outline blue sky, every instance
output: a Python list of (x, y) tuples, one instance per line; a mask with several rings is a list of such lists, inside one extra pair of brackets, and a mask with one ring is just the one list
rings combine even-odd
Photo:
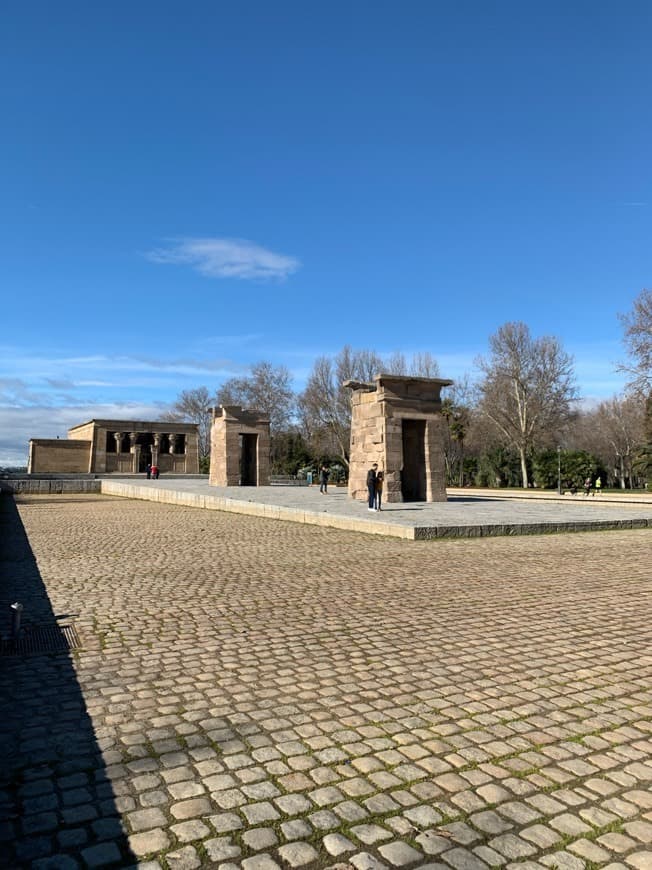
[(166, 2), (24, 2), (4, 6), (0, 34), (0, 280), (2, 288), (0, 355), (0, 464), (24, 461), (28, 437), (52, 437), (93, 416), (156, 417), (181, 390), (202, 385), (212, 388), (262, 358), (287, 365), (300, 389), (316, 355), (337, 352), (345, 343), (383, 353), (429, 351), (438, 359), (443, 377), (460, 378), (487, 349), (488, 336), (509, 319), (526, 321), (534, 335), (555, 334), (574, 356), (581, 392), (588, 400), (612, 396), (624, 383), (612, 368), (622, 354), (619, 318), (651, 279), (652, 180), (649, 43), (652, 36), (652, 6), (647, 2), (299, 2)]

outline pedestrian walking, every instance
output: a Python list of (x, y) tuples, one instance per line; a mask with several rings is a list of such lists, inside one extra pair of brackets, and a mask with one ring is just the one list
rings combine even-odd
[(602, 477), (598, 476), (595, 482), (595, 489), (593, 495), (595, 496), (596, 492), (599, 496), (600, 495), (602, 483), (601, 478)]
[(589, 495), (591, 491), (591, 478), (590, 476), (585, 479), (584, 484), (584, 491), (585, 497)]
[(153, 464), (151, 467), (151, 475), (153, 479), (157, 480), (159, 477), (159, 469), (157, 465)]
[(382, 495), (383, 489), (384, 475), (383, 471), (378, 471), (376, 475), (375, 494), (375, 510), (378, 511), (382, 510), (381, 503), (382, 505)]
[(152, 466), (149, 462), (146, 466), (146, 478), (149, 480), (151, 477)]
[(368, 491), (368, 511), (375, 511), (376, 484), (376, 480), (378, 465), (374, 462), (367, 472), (366, 482)]
[(327, 465), (323, 464), (320, 469), (320, 493), (327, 494), (327, 488), (329, 476), (329, 469)]

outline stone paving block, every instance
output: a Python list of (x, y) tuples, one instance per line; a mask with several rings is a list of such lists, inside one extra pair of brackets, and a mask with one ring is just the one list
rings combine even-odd
[(603, 864), (609, 861), (611, 857), (610, 853), (592, 841), (584, 839), (580, 839), (568, 845), (568, 851), (587, 861), (599, 864)]
[(64, 855), (53, 855), (53, 856), (36, 860), (32, 863), (31, 870), (77, 870), (80, 866), (79, 862), (70, 856)]
[(239, 859), (241, 852), (241, 848), (233, 843), (231, 837), (219, 837), (203, 841), (203, 846), (210, 860), (215, 863), (223, 862), (232, 859)]
[(496, 852), (486, 845), (480, 845), (473, 848), (473, 853), (476, 857), (485, 862), (489, 867), (496, 868), (502, 867), (508, 864), (508, 859)]
[(334, 813), (329, 810), (323, 810), (309, 814), (307, 818), (311, 825), (318, 830), (324, 831), (331, 830), (340, 826), (341, 823), (339, 818)]
[(509, 859), (514, 860), (528, 858), (536, 854), (538, 850), (531, 843), (513, 834), (507, 833), (494, 838), (487, 844), (495, 851)]
[(585, 862), (576, 856), (564, 851), (560, 851), (545, 855), (539, 858), (540, 863), (547, 867), (554, 868), (554, 870), (585, 870)]
[(275, 832), (273, 828), (252, 828), (245, 831), (242, 835), (242, 841), (248, 848), (254, 851), (260, 851), (264, 849), (269, 849), (277, 844), (278, 840)]
[(350, 864), (357, 870), (387, 870), (388, 865), (382, 862), (372, 855), (365, 852), (361, 852), (352, 856), (348, 859)]
[(138, 810), (127, 815), (128, 824), (133, 831), (137, 832), (155, 828), (165, 826), (167, 822), (166, 817), (160, 809), (154, 808), (149, 809)]
[(242, 811), (246, 819), (249, 824), (257, 824), (268, 821), (272, 821), (280, 818), (280, 814), (271, 803), (267, 801), (256, 803), (243, 806)]
[(255, 856), (243, 860), (241, 866), (243, 870), (281, 870), (281, 865), (276, 862), (270, 855), (266, 854)]
[(120, 851), (115, 843), (108, 842), (92, 846), (82, 850), (81, 855), (84, 861), (84, 866), (91, 868), (97, 868), (104, 867), (113, 863), (120, 861), (121, 858)]
[(379, 845), (378, 850), (383, 859), (392, 867), (402, 867), (413, 866), (423, 858), (423, 854), (406, 843), (399, 840), (387, 844)]
[(208, 816), (208, 820), (217, 833), (227, 833), (231, 831), (239, 830), (243, 827), (243, 823), (241, 817), (235, 813), (222, 813)]
[(454, 868), (454, 870), (487, 870), (487, 865), (470, 851), (457, 847), (446, 852), (442, 855), (442, 859), (446, 862), (446, 865)]
[(559, 832), (541, 824), (536, 824), (520, 830), (519, 836), (543, 850), (552, 848), (559, 843), (562, 838)]
[(284, 865), (286, 865), (290, 868), (299, 868), (309, 866), (319, 859), (319, 854), (311, 844), (303, 842), (291, 842), (282, 846), (278, 849), (278, 853)]
[(473, 826), (488, 834), (495, 835), (505, 832), (511, 829), (513, 825), (495, 812), (489, 810), (472, 814), (469, 819)]
[(182, 843), (188, 843), (208, 837), (211, 832), (207, 825), (198, 819), (171, 825), (170, 829), (177, 839)]
[(622, 854), (635, 848), (638, 844), (634, 839), (617, 832), (609, 832), (597, 838), (596, 842), (609, 851)]
[(144, 855), (153, 854), (165, 850), (170, 844), (170, 840), (167, 834), (163, 828), (157, 828), (143, 832), (131, 835), (128, 839), (129, 848), (136, 855)]
[(623, 824), (623, 829), (626, 834), (644, 844), (648, 844), (652, 843), (652, 823), (641, 820), (630, 822)]
[(175, 801), (192, 798), (205, 793), (205, 790), (202, 784), (198, 782), (186, 781), (182, 781), (177, 783), (168, 784), (168, 790), (170, 794)]
[(181, 849), (166, 853), (165, 859), (170, 870), (196, 870), (196, 868), (201, 868), (202, 862), (195, 848), (191, 846), (186, 846)]
[(346, 853), (355, 851), (356, 847), (348, 838), (341, 834), (337, 833), (327, 834), (322, 841), (324, 849), (332, 856), (335, 857)]
[(298, 819), (281, 823), (280, 827), (283, 835), (286, 840), (289, 841), (308, 838), (313, 834), (313, 827), (304, 820)]

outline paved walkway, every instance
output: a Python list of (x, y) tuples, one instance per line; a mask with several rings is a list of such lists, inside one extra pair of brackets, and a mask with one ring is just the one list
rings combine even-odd
[(431, 870), (652, 868), (652, 587), (649, 531), (409, 542), (241, 515), (101, 496), (19, 497), (17, 513), (9, 496), (0, 498), (0, 585), (2, 604), (21, 599), (27, 624), (48, 618), (76, 622), (84, 648), (75, 654), (0, 660), (0, 753), (0, 866), (35, 870), (138, 866), (142, 870), (232, 870), (421, 868)]
[(321, 495), (317, 487), (274, 486), (266, 487), (211, 487), (206, 480), (170, 479), (152, 480), (102, 479), (102, 493), (225, 511), (415, 540), (439, 538), (527, 534), (563, 531), (652, 527), (652, 501), (619, 502), (601, 498), (538, 496), (524, 499), (517, 494), (512, 498), (496, 496), (490, 491), (474, 494), (461, 490), (452, 490), (446, 503), (424, 503), (386, 504), (380, 512), (369, 512), (366, 503), (352, 500), (344, 488), (330, 488), (327, 495)]

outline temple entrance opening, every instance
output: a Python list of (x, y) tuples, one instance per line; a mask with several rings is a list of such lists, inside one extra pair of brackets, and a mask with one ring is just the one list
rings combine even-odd
[(426, 420), (402, 419), (402, 430), (403, 466), (401, 474), (401, 489), (403, 501), (426, 501), (427, 495), (426, 466)]
[(240, 486), (256, 486), (258, 483), (257, 466), (257, 449), (258, 435), (254, 434), (246, 434), (240, 434)]

